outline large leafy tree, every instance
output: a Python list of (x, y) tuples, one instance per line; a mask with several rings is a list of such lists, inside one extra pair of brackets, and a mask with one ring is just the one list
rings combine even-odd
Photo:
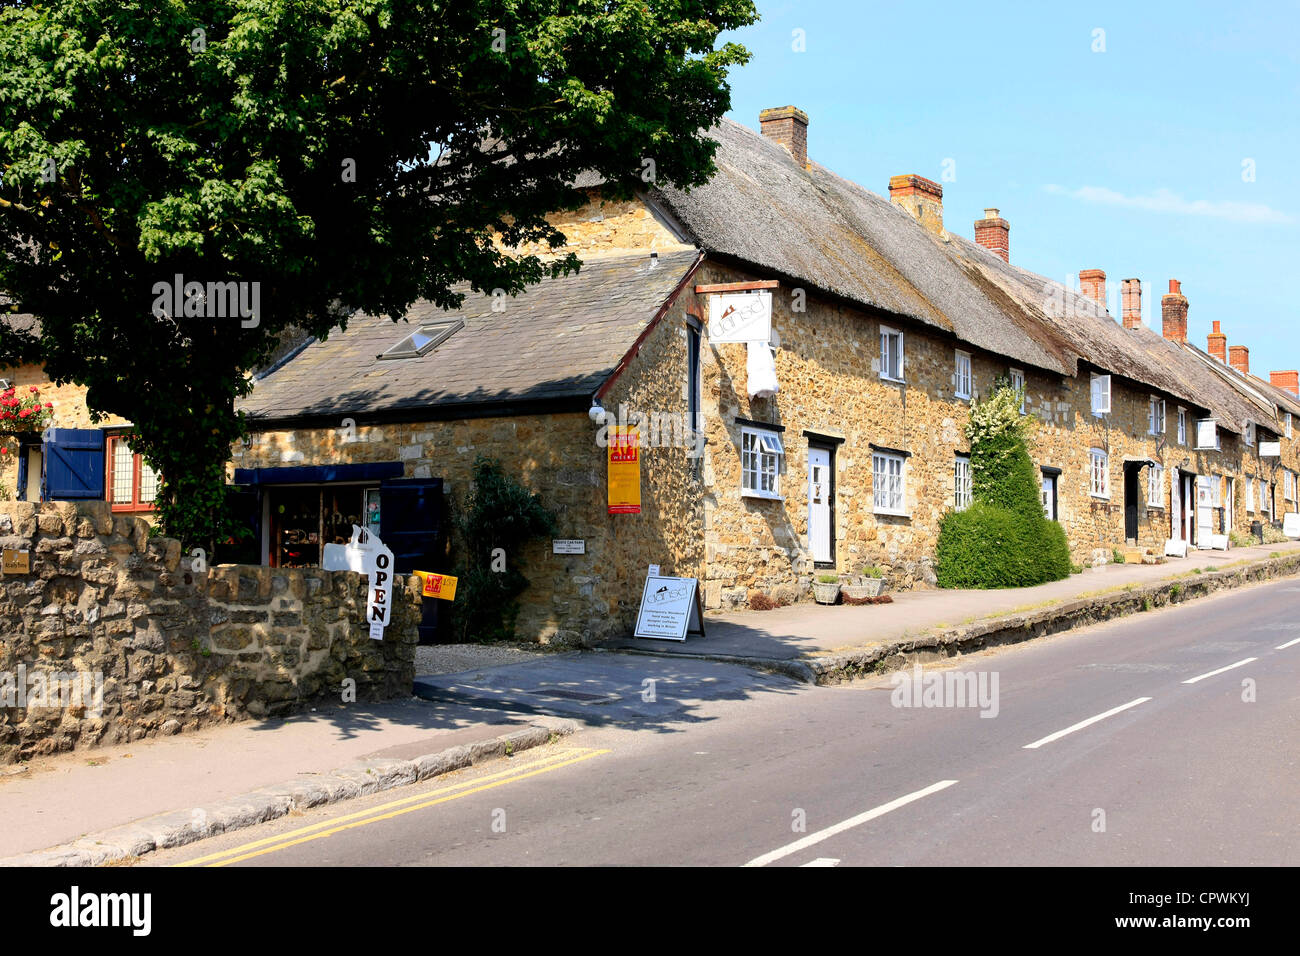
[[(719, 34), (757, 19), (748, 0), (49, 0), (0, 9), (0, 285), (13, 312), (34, 314), (40, 323), (10, 323), (0, 331), (0, 366), (20, 359), (41, 361), (54, 380), (84, 383), (92, 411), (124, 415), (136, 425), (135, 445), (163, 476), (159, 505), (167, 532), (199, 545), (222, 531), (224, 465), (242, 427), (233, 405), (249, 388), (247, 372), (271, 355), (287, 328), (324, 336), (358, 309), (399, 318), (417, 298), (455, 307), (455, 283), (516, 294), (529, 284), (578, 267), (575, 258), (518, 254), (522, 243), (562, 244), (544, 215), (577, 204), (576, 176), (594, 172), (616, 193), (654, 181), (691, 188), (711, 175), (714, 143), (700, 134), (730, 107), (726, 70), (749, 59), (742, 46), (718, 42)], [(184, 289), (190, 283), (236, 283), (250, 309), (233, 315), (235, 300)], [(178, 276), (187, 296), (177, 301), (157, 289)]]

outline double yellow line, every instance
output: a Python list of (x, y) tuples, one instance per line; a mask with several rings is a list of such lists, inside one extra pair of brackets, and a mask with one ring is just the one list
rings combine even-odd
[(436, 789), (353, 813), (331, 818), (316, 824), (248, 843), (234, 848), (176, 864), (181, 867), (203, 866), (219, 867), (233, 864), (339, 833), (468, 796), (570, 766), (610, 752), (608, 749), (564, 748), (539, 759), (502, 771)]

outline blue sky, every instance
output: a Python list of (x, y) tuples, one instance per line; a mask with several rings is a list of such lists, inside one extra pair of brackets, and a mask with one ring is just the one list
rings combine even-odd
[[(968, 237), (988, 205), (1010, 222), (1011, 261), (1060, 281), (1087, 268), (1103, 268), (1115, 316), (1121, 278), (1141, 278), (1146, 322), (1160, 330), (1159, 298), (1176, 277), (1189, 300), (1189, 338), (1202, 348), (1212, 320), (1220, 320), (1230, 343), (1250, 346), (1252, 373), (1300, 366), (1300, 325), (1294, 286), (1300, 252), (1300, 43), (1300, 4), (1123, 3), (1053, 4), (883, 4), (835, 0), (757, 0), (762, 23), (732, 35), (751, 49), (752, 63), (731, 73), (733, 119), (755, 129), (761, 108), (793, 104), (810, 114), (809, 153), (814, 160), (882, 195), (893, 174), (914, 173), (942, 182), (945, 226)], [(804, 52), (795, 52), (796, 29), (803, 31)]]

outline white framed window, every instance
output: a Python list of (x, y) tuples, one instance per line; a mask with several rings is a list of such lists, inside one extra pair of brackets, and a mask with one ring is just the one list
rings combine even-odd
[(972, 394), (972, 365), (970, 353), (957, 350), (955, 354), (954, 387), (955, 397), (963, 399), (970, 399)]
[(1111, 376), (1093, 374), (1090, 381), (1091, 393), (1091, 403), (1092, 415), (1099, 417), (1111, 412)]
[(1255, 442), (1255, 428), (1254, 423), (1247, 422), (1243, 431), (1243, 440), (1246, 445), (1253, 446)]
[(1162, 465), (1149, 465), (1148, 470), (1148, 493), (1147, 504), (1151, 507), (1163, 507), (1164, 493), (1164, 470)]
[(1289, 439), (1293, 438), (1292, 423), (1292, 413), (1285, 413), (1285, 437)]
[(1026, 394), (1025, 375), (1023, 370), (1013, 368), (1009, 370), (1010, 383), (1013, 389), (1015, 389), (1019, 398), (1019, 411), (1021, 415), (1025, 414), (1026, 408)]
[(1288, 470), (1283, 472), (1284, 480), (1284, 499), (1290, 501), (1294, 500), (1295, 488), (1294, 474)]
[(1259, 495), (1259, 503), (1258, 512), (1262, 515), (1268, 514), (1269, 490), (1269, 486), (1267, 482), (1261, 479), (1257, 484)]
[(780, 497), (780, 480), (781, 461), (784, 456), (784, 449), (779, 432), (743, 426), (741, 437), (742, 495), (775, 499)]
[(880, 364), (880, 377), (900, 382), (904, 381), (905, 366), (904, 361), (904, 339), (903, 332), (882, 325), (880, 332), (881, 351)]
[(1255, 508), (1254, 477), (1248, 475), (1245, 480), (1245, 506), (1247, 512), (1254, 512)]
[(1148, 431), (1150, 435), (1163, 435), (1166, 430), (1166, 408), (1164, 400), (1152, 396), (1149, 400)]
[(968, 456), (959, 455), (955, 457), (954, 476), (954, 509), (960, 511), (969, 507), (972, 502), (972, 485), (970, 461)]
[(1185, 446), (1187, 443), (1187, 420), (1186, 409), (1180, 407), (1178, 410), (1178, 443)]
[(905, 460), (903, 456), (879, 452), (874, 452), (873, 457), (873, 499), (875, 512), (884, 514), (905, 515), (904, 474)]
[(1217, 475), (1213, 475), (1210, 479), (1211, 501), (1211, 506), (1217, 508), (1222, 507), (1222, 482), (1221, 477)]
[(1221, 444), (1217, 429), (1217, 422), (1213, 419), (1203, 419), (1197, 421), (1197, 436), (1196, 449), (1219, 449)]
[(1094, 448), (1090, 450), (1090, 494), (1095, 497), (1104, 498), (1110, 498), (1108, 453), (1102, 449)]

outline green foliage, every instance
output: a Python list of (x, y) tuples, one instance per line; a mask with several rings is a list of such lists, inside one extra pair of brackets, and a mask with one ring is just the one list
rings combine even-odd
[(859, 573), (863, 576), (878, 579), (883, 578), (884, 572), (882, 568), (874, 564), (863, 566)]
[(457, 566), (458, 592), (454, 605), (455, 631), (461, 641), (510, 640), (514, 635), (514, 623), (518, 612), (517, 597), (527, 588), (528, 580), (521, 571), (521, 554), (526, 544), (534, 538), (555, 534), (555, 516), (542, 505), (539, 496), (529, 491), (502, 470), (500, 462), (480, 455), (474, 464), (473, 484), (456, 523), (463, 556)]
[(1244, 532), (1237, 529), (1233, 529), (1229, 533), (1230, 544), (1235, 547), (1249, 547), (1259, 544), (1258, 540), (1247, 532)]
[(1126, 560), (1124, 553), (1118, 549), (1112, 548), (1112, 562), (1116, 564), (1124, 564)]
[(823, 574), (818, 577), (819, 583), (830, 584), (839, 583), (839, 576), (832, 574)]
[[(92, 413), (121, 415), (135, 423), (134, 445), (161, 477), (157, 506), (166, 530), (187, 545), (204, 545), (230, 534), (222, 487), (232, 444), (242, 433), (234, 402), (251, 389), (247, 372), (260, 366), (293, 328), (322, 338), (357, 310), (400, 319), (417, 299), (454, 308), (465, 296), (454, 285), (516, 294), (543, 278), (577, 270), (575, 256), (548, 257), (565, 239), (544, 217), (585, 200), (570, 184), (585, 170), (602, 177), (613, 196), (653, 183), (698, 186), (712, 174), (715, 142), (701, 135), (730, 108), (727, 70), (748, 60), (747, 50), (718, 36), (756, 21), (752, 0), (503, 3), (491, 0), (419, 5), (398, 0), (118, 0), (116, 3), (0, 4), (0, 284), (11, 312), (35, 314), (39, 327), (0, 326), (0, 366), (39, 361), (54, 381), (83, 383)], [(259, 297), (255, 325), (235, 317), (155, 314), (158, 283), (241, 283)]]
[(1020, 394), (1004, 380), (999, 380), (987, 401), (974, 405), (966, 433), (971, 443), (972, 488), (974, 503), (964, 511), (947, 513), (941, 524), (936, 557), (936, 575), (939, 585), (946, 588), (981, 588), (1024, 587), (1067, 577), (1073, 569), (1067, 540), (1061, 526), (1043, 515), (1036, 472), (1027, 450), (1029, 419), (1019, 413)]

